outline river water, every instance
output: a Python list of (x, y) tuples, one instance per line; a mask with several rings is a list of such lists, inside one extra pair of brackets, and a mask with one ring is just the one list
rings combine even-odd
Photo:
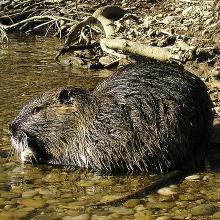
[(10, 36), (8, 45), (0, 44), (0, 126), (0, 220), (15, 219), (61, 219), (65, 220), (72, 219), (90, 219), (94, 220), (111, 219), (165, 220), (174, 219), (220, 219), (220, 175), (218, 170), (214, 171), (196, 173), (176, 184), (171, 185), (143, 198), (130, 200), (123, 204), (116, 206), (110, 205), (98, 207), (92, 205), (111, 199), (117, 198), (132, 192), (150, 183), (157, 176), (102, 176), (84, 171), (76, 171), (44, 165), (34, 166), (30, 164), (20, 164), (16, 156), (12, 154), (8, 131), (8, 125), (22, 107), (30, 98), (51, 88), (63, 86), (70, 86), (85, 87), (91, 89), (100, 81), (112, 73), (108, 71), (89, 71), (60, 65), (54, 59), (56, 53), (61, 44), (56, 38), (48, 38), (32, 36), (21, 36), (17, 34)]

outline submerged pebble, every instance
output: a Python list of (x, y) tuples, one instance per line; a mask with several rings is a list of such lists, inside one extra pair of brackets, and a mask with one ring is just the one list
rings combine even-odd
[(173, 189), (169, 187), (165, 187), (163, 188), (162, 188), (157, 191), (158, 193), (158, 194), (166, 196), (174, 195), (178, 193)]
[(212, 217), (213, 220), (220, 220), (220, 211), (215, 213), (214, 213)]
[(190, 219), (190, 215), (191, 215), (187, 210), (177, 209), (178, 210), (174, 210), (174, 218), (177, 219), (188, 219), (186, 218)]
[(157, 217), (156, 220), (171, 220), (171, 217), (169, 216), (159, 216), (161, 217)]
[(126, 207), (129, 208), (133, 208), (140, 204), (140, 200), (136, 199), (131, 199), (127, 201), (124, 203), (125, 208)]
[(201, 179), (200, 175), (193, 175), (185, 177), (186, 180), (197, 180)]
[(196, 206), (191, 209), (191, 212), (193, 216), (207, 215), (211, 215), (217, 211), (217, 207), (213, 205), (209, 204), (202, 204), (197, 206)]
[(21, 195), (20, 193), (10, 192), (5, 191), (1, 191), (0, 194), (2, 199), (3, 198), (8, 199), (9, 200), (14, 198), (18, 198), (22, 196)]
[(25, 198), (26, 199), (22, 199), (18, 201), (19, 203), (25, 206), (29, 207), (38, 208), (42, 208), (48, 205), (47, 204), (45, 201), (46, 200), (39, 199), (35, 200), (37, 199), (33, 199)]
[(156, 209), (169, 209), (175, 206), (175, 203), (173, 202), (159, 202), (159, 201), (155, 203), (148, 203), (146, 204), (147, 208)]
[(44, 214), (38, 215), (32, 218), (31, 220), (61, 220), (61, 217), (55, 214), (51, 214), (53, 213), (49, 214)]
[(146, 210), (144, 211), (138, 212), (134, 215), (135, 219), (136, 220), (154, 220), (155, 218), (152, 213), (152, 211)]
[(63, 220), (90, 220), (91, 218), (92, 217), (88, 214), (82, 214), (84, 215), (74, 216), (76, 217), (66, 216), (61, 219)]
[(35, 208), (27, 207), (26, 208), (22, 208), (9, 211), (10, 210), (2, 212), (0, 214), (0, 219), (3, 220), (21, 219), (27, 217), (34, 209)]
[(39, 193), (34, 190), (28, 190), (30, 191), (26, 191), (22, 193), (22, 198), (31, 198), (38, 194)]
[(130, 215), (134, 213), (134, 210), (128, 208), (122, 207), (110, 207), (109, 210), (111, 212), (116, 213), (120, 215)]

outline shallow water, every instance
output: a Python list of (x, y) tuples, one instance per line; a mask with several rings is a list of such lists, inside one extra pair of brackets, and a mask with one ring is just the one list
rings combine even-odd
[(155, 219), (162, 216), (161, 220), (172, 219), (220, 219), (220, 173), (214, 171), (199, 173), (179, 183), (152, 194), (141, 199), (131, 200), (127, 201), (124, 205), (120, 205), (116, 207), (110, 205), (100, 207), (90, 206), (97, 203), (97, 202), (115, 198), (136, 190), (149, 183), (157, 177), (152, 176), (148, 177), (140, 176), (120, 176), (116, 177), (110, 176), (102, 176), (84, 171), (76, 171), (40, 165), (36, 166), (28, 164), (23, 165), (18, 162), (16, 155), (11, 155), (11, 147), (8, 135), (8, 124), (18, 112), (21, 107), (32, 97), (51, 88), (63, 86), (70, 86), (85, 87), (91, 89), (104, 77), (108, 76), (112, 72), (106, 71), (92, 71), (69, 68), (56, 63), (54, 59), (56, 52), (61, 45), (57, 39), (30, 36), (26, 37), (17, 35), (11, 35), (8, 47), (2, 43), (0, 50), (0, 104), (0, 182), (0, 219), (71, 219), (67, 217), (80, 216), (79, 219)]

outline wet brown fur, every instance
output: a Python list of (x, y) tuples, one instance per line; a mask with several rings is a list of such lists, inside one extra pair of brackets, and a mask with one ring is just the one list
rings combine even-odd
[[(175, 169), (188, 166), (192, 168), (202, 164), (204, 160), (210, 137), (210, 132), (212, 125), (212, 105), (204, 84), (199, 78), (186, 71), (161, 62), (149, 61), (129, 65), (121, 69), (98, 85), (91, 94), (88, 90), (73, 88), (60, 88), (45, 93), (29, 102), (21, 111), (10, 126), (10, 133), (16, 149), (21, 152), (27, 147), (31, 149), (38, 163), (51, 163), (79, 167), (83, 167), (105, 172), (125, 172), (154, 171), (162, 173)], [(19, 141), (23, 140), (25, 147)]]

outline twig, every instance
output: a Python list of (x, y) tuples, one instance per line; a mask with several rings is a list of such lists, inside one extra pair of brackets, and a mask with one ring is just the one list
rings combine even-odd
[(50, 29), (54, 24), (53, 22), (47, 29), (45, 35), (44, 36), (46, 37)]
[(54, 22), (54, 20), (49, 20), (51, 21), (48, 21), (37, 26), (32, 29), (37, 29), (48, 24), (52, 22)]
[(6, 43), (8, 43), (8, 38), (6, 33), (2, 27), (0, 25), (0, 31), (2, 39), (3, 42), (6, 38)]
[(55, 20), (55, 24), (58, 30), (59, 34), (59, 37), (61, 40), (62, 36), (62, 32), (58, 23), (58, 19), (56, 22)]
[(16, 27), (24, 23), (36, 20), (49, 19), (56, 21), (60, 19), (65, 20), (72, 21), (74, 20), (62, 17), (56, 17), (52, 16), (47, 15), (43, 16), (34, 16), (23, 20), (18, 22), (11, 25), (5, 25), (3, 26), (4, 30), (11, 29)]

